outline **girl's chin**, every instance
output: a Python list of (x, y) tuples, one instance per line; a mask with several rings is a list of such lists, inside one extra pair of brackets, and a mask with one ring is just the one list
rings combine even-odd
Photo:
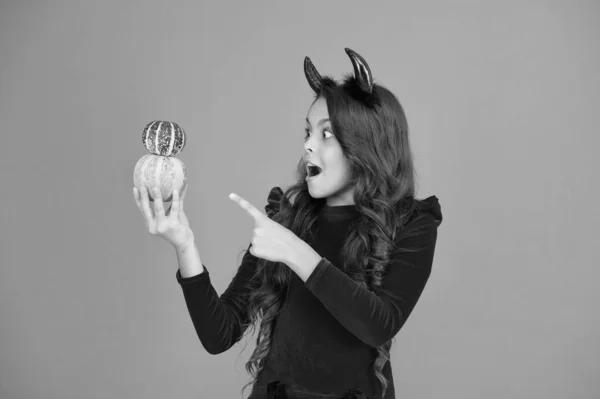
[(321, 180), (323, 175), (323, 172), (322, 172), (318, 174), (318, 175), (310, 177), (307, 176), (305, 180), (307, 181), (308, 185), (317, 181)]

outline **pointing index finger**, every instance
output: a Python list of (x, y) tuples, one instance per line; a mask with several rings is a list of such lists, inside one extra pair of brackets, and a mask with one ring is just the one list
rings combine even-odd
[(231, 193), (228, 197), (237, 203), (245, 210), (256, 220), (264, 215), (255, 207), (247, 201), (236, 194), (235, 193)]

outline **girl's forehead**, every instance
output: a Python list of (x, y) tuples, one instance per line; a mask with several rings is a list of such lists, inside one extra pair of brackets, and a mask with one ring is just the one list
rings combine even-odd
[(321, 120), (329, 117), (327, 106), (325, 99), (319, 97), (312, 105), (309, 109), (307, 116), (307, 119), (312, 123), (316, 123)]

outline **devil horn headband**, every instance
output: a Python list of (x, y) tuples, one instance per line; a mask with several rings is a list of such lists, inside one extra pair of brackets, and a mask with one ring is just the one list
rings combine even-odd
[[(344, 48), (349, 57), (353, 65), (355, 78), (361, 90), (368, 94), (372, 94), (373, 82), (372, 74), (369, 67), (364, 58), (354, 51), (348, 48)], [(323, 79), (308, 56), (304, 59), (304, 69), (305, 75), (310, 86), (316, 93), (320, 92), (323, 83)]]
[(322, 82), (323, 78), (321, 76), (318, 72), (308, 56), (306, 56), (304, 62), (304, 67), (305, 75), (310, 86), (316, 93), (319, 93), (322, 86)]

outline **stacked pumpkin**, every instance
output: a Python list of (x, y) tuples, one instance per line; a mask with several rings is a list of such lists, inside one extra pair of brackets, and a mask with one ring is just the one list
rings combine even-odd
[(142, 133), (142, 142), (145, 148), (149, 153), (141, 157), (135, 165), (133, 178), (135, 187), (140, 191), (143, 186), (147, 188), (150, 202), (154, 200), (152, 191), (154, 187), (159, 187), (161, 191), (161, 197), (164, 202), (171, 201), (173, 190), (179, 190), (180, 199), (187, 185), (187, 179), (186, 168), (182, 161), (174, 157), (184, 149), (186, 142), (186, 135), (183, 129), (175, 122), (162, 121), (156, 120), (147, 124)]

